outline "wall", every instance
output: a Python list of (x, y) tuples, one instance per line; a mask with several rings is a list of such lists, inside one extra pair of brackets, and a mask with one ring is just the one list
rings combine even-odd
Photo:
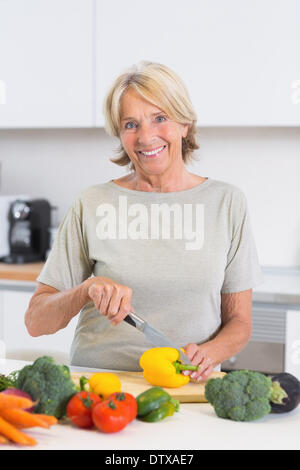
[[(299, 128), (239, 128), (199, 128), (199, 138), (200, 148), (197, 153), (198, 161), (189, 166), (191, 172), (232, 183), (241, 188), (247, 196), (255, 239), (261, 264), (265, 266), (280, 266), (291, 267), (300, 266), (300, 132)], [(124, 175), (127, 170), (110, 162), (109, 158), (114, 156), (119, 141), (108, 136), (103, 129), (81, 129), (63, 130), (50, 129), (48, 130), (0, 130), (0, 149), (1, 179), (0, 194), (28, 193), (33, 197), (46, 197), (53, 205), (58, 207), (56, 222), (60, 221), (67, 210), (77, 192), (90, 185)]]

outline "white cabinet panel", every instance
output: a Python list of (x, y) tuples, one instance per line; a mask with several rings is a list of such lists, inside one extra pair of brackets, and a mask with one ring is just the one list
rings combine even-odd
[(0, 5), (0, 128), (91, 127), (93, 123), (93, 0), (1, 0)]
[(183, 78), (189, 91), (198, 116), (198, 125), (205, 126), (300, 125), (300, 100), (295, 100), (300, 73), (300, 30), (299, 26), (300, 4), (297, 0), (269, 0), (246, 2), (235, 0), (217, 0), (210, 2), (203, 0), (190, 0), (186, 3), (179, 0), (153, 0), (149, 3), (141, 0), (132, 0), (129, 4), (120, 0), (111, 0), (107, 2), (96, 0), (96, 40), (97, 126), (102, 126), (104, 122), (102, 110), (103, 100), (114, 78), (126, 68), (142, 60), (157, 61), (169, 66)]
[(35, 358), (45, 354), (51, 355), (59, 361), (68, 362), (68, 357), (78, 318), (74, 317), (67, 327), (52, 335), (45, 335), (38, 337), (31, 337), (27, 331), (24, 322), (24, 316), (28, 306), (32, 294), (31, 292), (9, 291), (4, 290), (0, 292), (2, 299), (0, 312), (2, 320), (1, 325), (3, 329), (0, 339), (4, 340), (6, 350), (6, 354), (8, 358), (24, 360), (34, 360)]
[(178, 0), (150, 1), (132, 0), (129, 4), (121, 0), (32, 0), (0, 0), (0, 128), (91, 127), (104, 125), (102, 107), (104, 97), (114, 78), (127, 67), (142, 60), (159, 61), (169, 66), (182, 77), (188, 88), (198, 116), (198, 126), (300, 125), (300, 30), (299, 26), (300, 4), (297, 0), (255, 0), (251, 2), (192, 0), (185, 2)]

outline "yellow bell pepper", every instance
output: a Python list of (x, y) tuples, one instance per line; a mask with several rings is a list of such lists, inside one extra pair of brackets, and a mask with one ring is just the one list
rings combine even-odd
[(100, 395), (105, 399), (111, 394), (117, 392), (121, 392), (121, 382), (118, 376), (112, 373), (108, 372), (100, 372), (94, 374), (90, 377), (88, 382), (89, 384), (90, 391), (98, 395)]
[(149, 349), (142, 354), (139, 362), (142, 369), (144, 378), (151, 384), (155, 386), (175, 388), (180, 387), (188, 383), (190, 379), (189, 374), (187, 377), (180, 372), (186, 370), (198, 370), (198, 366), (188, 365), (183, 364), (178, 360), (180, 355), (177, 349), (169, 347), (157, 347)]

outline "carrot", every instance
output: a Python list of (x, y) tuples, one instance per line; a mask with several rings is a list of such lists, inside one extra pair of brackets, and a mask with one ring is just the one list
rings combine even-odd
[(15, 408), (10, 408), (6, 409), (0, 410), (0, 416), (14, 426), (21, 428), (37, 427), (49, 428), (50, 425), (46, 423), (46, 421), (32, 413), (30, 413), (21, 409)]
[(31, 407), (34, 406), (34, 401), (33, 403), (30, 399), (13, 395), (9, 395), (2, 393), (0, 393), (0, 410), (8, 408), (22, 408), (26, 409)]
[(58, 420), (55, 416), (50, 415), (42, 414), (35, 413), (34, 415), (42, 419), (50, 426), (57, 424)]
[(6, 437), (7, 438), (16, 443), (24, 445), (34, 445), (38, 443), (35, 439), (19, 430), (14, 426), (6, 421), (1, 417), (0, 418), (0, 433)]
[(5, 444), (9, 443), (9, 440), (5, 437), (2, 435), (0, 435), (0, 444)]

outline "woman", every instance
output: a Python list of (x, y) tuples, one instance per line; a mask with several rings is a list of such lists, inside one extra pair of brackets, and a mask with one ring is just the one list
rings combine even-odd
[(110, 134), (119, 137), (121, 145), (121, 156), (113, 161), (120, 165), (129, 165), (130, 172), (121, 178), (89, 187), (78, 195), (62, 223), (50, 254), (38, 279), (39, 283), (26, 312), (25, 321), (29, 333), (33, 336), (53, 333), (67, 326), (70, 320), (81, 311), (71, 350), (71, 365), (124, 370), (140, 370), (139, 359), (142, 353), (151, 346), (142, 334), (122, 320), (132, 310), (184, 348), (191, 362), (199, 367), (193, 378), (200, 380), (206, 377), (225, 360), (237, 353), (247, 344), (251, 335), (251, 314), (252, 288), (262, 279), (251, 231), (246, 199), (242, 191), (233, 185), (188, 172), (186, 165), (196, 148), (196, 117), (186, 89), (180, 78), (171, 70), (160, 64), (145, 62), (117, 78), (105, 100), (106, 128)]

